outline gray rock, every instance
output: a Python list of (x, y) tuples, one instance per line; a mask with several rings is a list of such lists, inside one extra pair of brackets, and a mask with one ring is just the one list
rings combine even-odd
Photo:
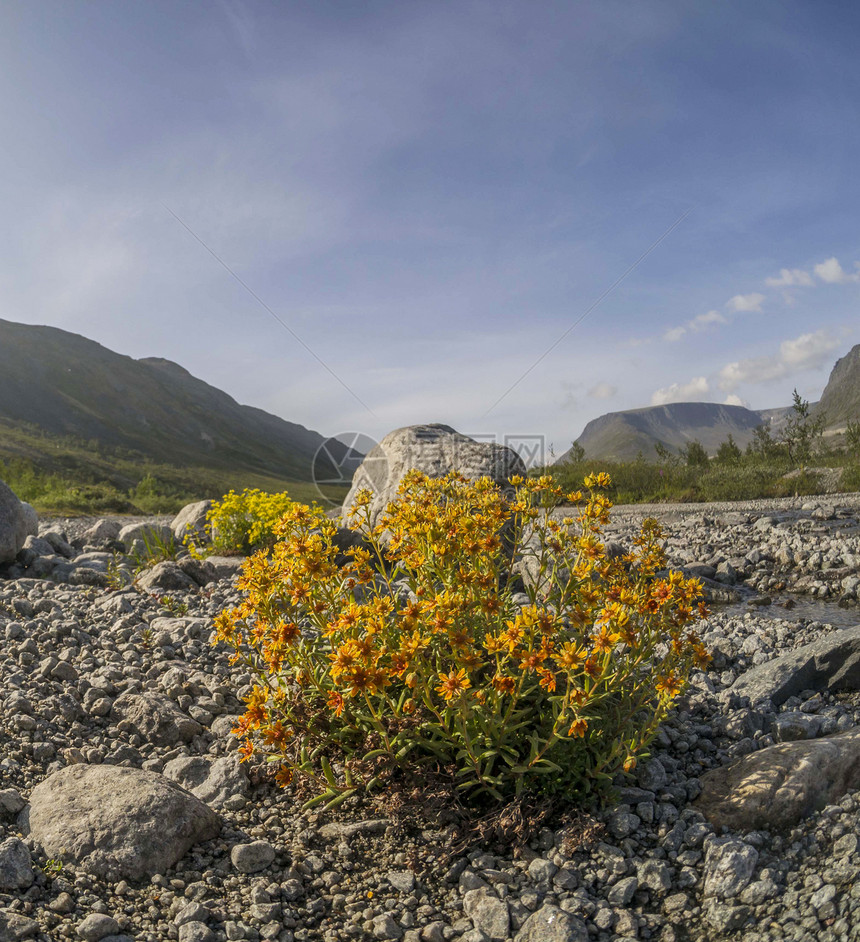
[(810, 741), (801, 741), (770, 746), (746, 756), (734, 764), (707, 772), (700, 779), (702, 791), (694, 806), (717, 828), (726, 827), (735, 830), (780, 830), (794, 825), (817, 809), (836, 802), (860, 780), (860, 728)]
[(657, 894), (664, 894), (672, 888), (674, 872), (672, 866), (665, 861), (661, 860), (648, 859), (637, 865), (637, 877), (639, 886), (648, 889)]
[(611, 906), (619, 908), (624, 908), (628, 906), (632, 900), (639, 886), (639, 880), (635, 877), (628, 877), (620, 880), (611, 887), (607, 894), (607, 900)]
[(189, 791), (202, 801), (216, 808), (220, 807), (234, 795), (247, 796), (249, 783), (245, 768), (235, 754), (227, 757), (213, 758), (201, 756), (187, 757), (178, 757), (165, 764), (162, 773), (165, 777), (176, 782)]
[(820, 730), (822, 720), (817, 716), (808, 714), (798, 711), (788, 711), (775, 717), (771, 724), (771, 732), (775, 741), (780, 743), (801, 740), (814, 739)]
[(214, 566), (207, 560), (196, 559), (190, 555), (178, 560), (177, 564), (182, 572), (190, 578), (198, 585), (203, 586), (217, 580), (217, 572)]
[(174, 924), (178, 927), (190, 922), (200, 922), (204, 923), (209, 919), (211, 914), (207, 908), (199, 902), (194, 901), (184, 902), (174, 918)]
[(5, 891), (25, 889), (31, 885), (35, 878), (32, 866), (30, 853), (26, 845), (19, 838), (11, 837), (0, 844), (0, 891)]
[(54, 554), (54, 549), (48, 541), (32, 534), (26, 537), (23, 546), (23, 550), (30, 550), (36, 557), (41, 556), (50, 556)]
[(119, 539), (121, 526), (116, 520), (105, 518), (97, 520), (97, 521), (83, 533), (83, 538), (87, 544), (101, 544)]
[(745, 925), (751, 914), (750, 907), (743, 905), (732, 905), (716, 900), (710, 900), (705, 908), (705, 916), (710, 926), (720, 934), (733, 932)]
[(381, 940), (397, 940), (402, 937), (403, 931), (390, 913), (384, 913), (373, 918), (372, 923), (372, 934), (374, 939)]
[(163, 560), (145, 571), (138, 577), (137, 582), (141, 589), (148, 591), (156, 589), (178, 591), (196, 590), (199, 584), (194, 579), (181, 569), (178, 564), (170, 560)]
[(25, 501), (21, 501), (21, 508), (24, 518), (26, 531), (27, 535), (38, 536), (39, 525), (37, 512), (31, 504)]
[(0, 942), (17, 942), (37, 936), (40, 931), (40, 926), (37, 921), (12, 912), (0, 911)]
[(860, 687), (860, 626), (833, 632), (813, 642), (749, 670), (740, 676), (732, 686), (732, 692), (753, 702), (769, 698), (777, 706), (804, 690), (857, 691)]
[(526, 474), (522, 459), (512, 449), (496, 443), (478, 442), (459, 433), (449, 426), (438, 424), (428, 424), (400, 428), (388, 434), (371, 450), (355, 473), (350, 491), (343, 505), (343, 518), (348, 519), (358, 490), (369, 488), (375, 495), (370, 507), (370, 525), (375, 525), (388, 505), (394, 498), (401, 480), (409, 470), (416, 469), (432, 477), (441, 477), (451, 471), (457, 471), (467, 478), (474, 479), (486, 476), (502, 487), (507, 487), (510, 476)]
[(358, 836), (373, 836), (383, 834), (392, 823), (390, 819), (384, 818), (379, 818), (350, 823), (334, 822), (326, 823), (319, 828), (320, 837), (327, 841), (336, 842), (340, 840), (347, 842)]
[(244, 844), (235, 845), (231, 851), (231, 862), (238, 871), (244, 873), (256, 873), (271, 865), (275, 858), (275, 849), (268, 841), (259, 840)]
[(182, 508), (170, 524), (171, 531), (177, 540), (183, 541), (188, 537), (198, 543), (206, 539), (207, 535), (206, 531), (207, 515), (213, 504), (213, 500), (204, 500), (189, 504)]
[(588, 942), (589, 936), (585, 923), (579, 918), (562, 910), (556, 906), (545, 903), (542, 907), (528, 917), (515, 937), (515, 942)]
[(55, 529), (48, 529), (44, 530), (40, 530), (39, 536), (50, 544), (54, 549), (55, 553), (67, 559), (73, 558), (76, 552), (66, 538), (65, 534)]
[(723, 899), (730, 899), (738, 895), (750, 882), (758, 860), (758, 851), (753, 847), (737, 839), (725, 838), (711, 840), (706, 851), (704, 893), (705, 897), (717, 897)]
[(486, 937), (495, 942), (502, 942), (508, 937), (510, 921), (507, 903), (500, 899), (488, 890), (477, 889), (469, 891), (465, 894), (463, 902), (465, 914), (471, 919), (475, 927), (481, 931)]
[(245, 562), (245, 557), (209, 556), (205, 561), (214, 568), (217, 578), (222, 579), (229, 578), (240, 573)]
[(83, 919), (77, 928), (78, 936), (88, 942), (99, 942), (107, 936), (115, 935), (119, 932), (120, 928), (116, 920), (107, 915), (99, 913), (91, 913)]
[(0, 789), (0, 816), (10, 816), (18, 814), (25, 806), (26, 802), (16, 789), (12, 788)]
[(136, 540), (142, 540), (145, 544), (147, 540), (151, 542), (160, 540), (166, 542), (172, 540), (173, 532), (170, 526), (151, 523), (133, 523), (125, 526), (119, 532), (118, 539), (128, 547)]
[(179, 942), (215, 942), (216, 936), (203, 922), (197, 921), (191, 921), (183, 924), (179, 927), (178, 938)]
[(4, 482), (0, 481), (0, 563), (12, 562), (23, 546), (26, 538), (30, 531), (30, 521), (27, 513), (23, 508), (21, 502), (14, 493)]
[(169, 698), (154, 693), (136, 694), (129, 693), (122, 695), (113, 702), (111, 713), (115, 723), (124, 722), (146, 740), (156, 745), (171, 747), (180, 742), (189, 742), (202, 731), (202, 727), (179, 709)]
[(32, 837), (44, 848), (46, 854), (72, 862), (97, 875), (110, 879), (143, 880), (172, 866), (195, 844), (214, 838), (220, 830), (220, 819), (211, 809), (176, 784), (153, 772), (107, 765), (94, 766), (79, 764), (59, 769), (34, 788), (30, 798), (29, 826)]
[(415, 875), (410, 871), (389, 871), (386, 876), (388, 883), (396, 890), (401, 893), (409, 893), (415, 888)]

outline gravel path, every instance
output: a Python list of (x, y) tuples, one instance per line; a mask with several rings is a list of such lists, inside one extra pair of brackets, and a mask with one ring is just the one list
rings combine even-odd
[[(251, 678), (236, 674), (224, 652), (208, 644), (213, 615), (239, 600), (228, 561), (203, 588), (170, 589), (172, 613), (161, 599), (167, 589), (110, 591), (103, 583), (109, 555), (81, 542), (90, 520), (43, 521), (42, 536), (71, 541), (57, 582), (20, 573), (0, 585), (0, 915), (0, 939), (90, 939), (187, 942), (400, 939), (409, 942), (572, 942), (621, 940), (860, 940), (860, 796), (853, 791), (791, 828), (719, 835), (694, 806), (704, 774), (772, 745), (798, 714), (808, 718), (802, 736), (815, 739), (860, 727), (860, 700), (855, 694), (806, 689), (783, 703), (752, 704), (730, 689), (745, 672), (836, 631), (827, 621), (808, 621), (776, 607), (799, 593), (823, 606), (856, 606), (860, 567), (860, 494), (728, 504), (618, 507), (613, 514), (612, 539), (624, 543), (640, 518), (653, 513), (667, 524), (670, 561), (708, 579), (709, 591), (748, 607), (741, 615), (716, 608), (706, 627), (706, 640), (716, 656), (711, 670), (694, 676), (692, 687), (655, 741), (652, 758), (619, 784), (619, 805), (598, 814), (593, 840), (576, 848), (565, 831), (542, 830), (517, 856), (504, 846), (474, 846), (450, 858), (453, 824), (444, 814), (413, 824), (393, 821), (368, 799), (328, 814), (303, 814), (287, 794), (244, 768), (225, 773), (226, 791), (215, 804), (222, 825), (218, 837), (196, 845), (179, 862), (143, 883), (94, 876), (75, 863), (58, 864), (29, 833), (19, 811), (39, 783), (70, 764), (110, 765), (180, 776), (193, 759), (212, 767), (235, 753), (229, 730)], [(146, 694), (170, 701), (191, 732), (169, 746), (122, 705)]]

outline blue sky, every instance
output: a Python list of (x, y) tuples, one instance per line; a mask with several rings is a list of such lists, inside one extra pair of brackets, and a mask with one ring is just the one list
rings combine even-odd
[[(358, 430), (377, 438), (399, 425), (442, 420), (467, 433), (489, 436), (544, 435), (559, 454), (597, 414), (673, 400), (730, 401), (761, 408), (790, 404), (792, 387), (817, 399), (835, 360), (860, 341), (860, 146), (859, 6), (848, 2), (505, 2), (333, 2), (8, 0), (0, 8), (0, 191), (6, 224), (0, 230), (0, 318), (77, 331), (125, 355), (168, 357), (238, 399), (329, 434)], [(294, 333), (285, 328), (196, 241), (203, 241)]]

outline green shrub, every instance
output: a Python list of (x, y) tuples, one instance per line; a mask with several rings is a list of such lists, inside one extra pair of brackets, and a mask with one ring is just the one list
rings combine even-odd
[[(297, 776), (316, 784), (319, 801), (337, 802), (398, 772), (416, 774), (429, 769), (447, 774), (467, 798), (500, 801), (528, 791), (582, 796), (608, 782), (618, 769), (632, 770), (696, 664), (705, 665), (708, 656), (689, 624), (705, 613), (697, 580), (655, 575), (665, 564), (657, 521), (647, 521), (627, 558), (606, 558), (600, 536), (611, 504), (600, 490), (609, 483), (605, 474), (586, 478), (586, 491), (566, 494), (549, 479), (511, 479), (517, 491), (511, 499), (487, 479), (471, 483), (455, 475), (436, 480), (412, 471), (376, 529), (368, 527), (369, 492), (359, 495), (353, 528), (368, 534), (367, 544), (351, 549), (352, 561), (342, 570), (337, 564), (336, 527), (321, 511), (294, 504), (277, 528), (279, 538), (271, 553), (259, 552), (247, 561), (240, 584), (246, 600), (216, 618), (217, 638), (227, 643), (257, 679), (237, 728), (246, 758), (258, 750), (280, 765), (278, 780), (284, 785)], [(550, 513), (565, 498), (577, 507), (572, 516), (558, 521)], [(524, 584), (528, 603), (516, 598)], [(524, 579), (513, 578), (511, 559)]]

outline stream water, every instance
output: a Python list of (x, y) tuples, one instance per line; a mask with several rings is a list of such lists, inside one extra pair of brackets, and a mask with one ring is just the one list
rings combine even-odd
[[(749, 613), (789, 621), (816, 621), (842, 628), (854, 627), (860, 624), (860, 607), (842, 608), (833, 600), (822, 600), (786, 595), (774, 599), (773, 604), (766, 606), (751, 606), (744, 602), (725, 604), (711, 604), (711, 609), (715, 612), (737, 617)], [(789, 609), (784, 607), (783, 603), (790, 600), (796, 603)]]

